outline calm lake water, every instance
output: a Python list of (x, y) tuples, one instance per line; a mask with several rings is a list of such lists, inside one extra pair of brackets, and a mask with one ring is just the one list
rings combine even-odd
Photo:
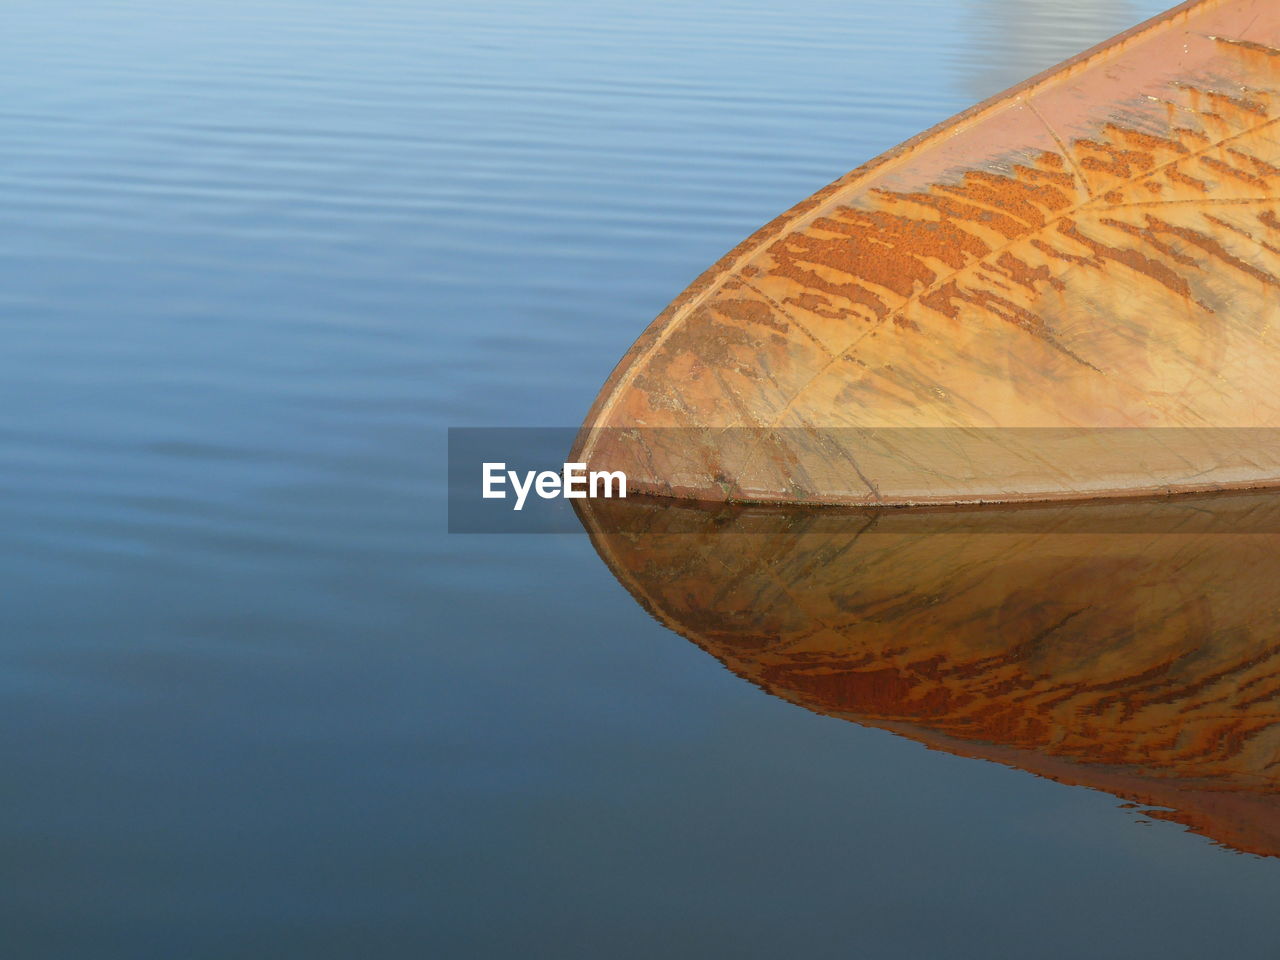
[[(773, 666), (740, 654), (744, 635), (807, 635), (806, 624), (737, 623), (736, 580), (695, 585), (709, 600), (686, 611), (706, 651), (658, 622), (620, 583), (635, 575), (673, 627), (692, 587), (636, 575), (621, 546), (606, 565), (588, 537), (445, 534), (446, 426), (574, 426), (629, 343), (679, 290), (748, 232), (840, 174), (971, 103), (1156, 12), (1164, 0), (914, 0), (482, 3), (126, 0), (17, 2), (6, 6), (0, 61), (7, 96), (0, 112), (0, 293), (7, 329), (0, 365), (5, 603), (0, 668), (4, 956), (17, 958), (436, 957), (1275, 957), (1280, 863), (1265, 844), (1280, 833), (1264, 795), (1275, 769), (1258, 760), (1244, 804), (1201, 798), (1194, 824), (1147, 813), (1167, 795), (1068, 777), (1037, 752), (930, 740), (949, 713), (891, 733), (860, 716), (854, 688), (781, 694)], [(779, 563), (809, 564), (784, 583), (810, 617), (863, 569), (816, 566), (784, 540), (769, 547)], [(1026, 543), (1014, 555), (1078, 574), (1088, 557)], [(1274, 613), (1237, 596), (1229, 627), (1243, 637)], [(1103, 714), (1076, 754), (1121, 750)], [(1229, 775), (1175, 762), (1161, 776), (1192, 775), (1212, 795)], [(1150, 548), (1151, 575), (1199, 568)], [(998, 622), (1030, 625), (1042, 610), (1033, 596)], [(1233, 561), (1196, 546), (1206, 572)]]

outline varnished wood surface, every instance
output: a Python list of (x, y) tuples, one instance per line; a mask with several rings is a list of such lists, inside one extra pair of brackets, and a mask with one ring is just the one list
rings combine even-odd
[[(1111, 496), (1164, 490), (1254, 486), (1280, 481), (1280, 447), (1270, 444), (1229, 457), (1197, 446), (1195, 427), (1280, 427), (1280, 129), (1280, 5), (1272, 0), (1198, 0), (1180, 7), (942, 125), (846, 176), (772, 222), (724, 257), (675, 300), (622, 359), (587, 417), (574, 455), (598, 468), (623, 469), (637, 490), (689, 498), (800, 502), (905, 503)], [(1112, 446), (1083, 458), (1030, 446), (993, 461), (947, 444), (904, 451), (856, 432), (919, 427), (976, 430), (1134, 428), (1163, 431), (1159, 455)]]
[(896, 510), (847, 513), (684, 504), (677, 501), (590, 501), (581, 510), (597, 549), (619, 580), (652, 615), (764, 690), (813, 711), (888, 730), (949, 753), (995, 761), (1065, 783), (1101, 788), (1231, 848), (1267, 856), (1280, 855), (1280, 543), (1280, 496), (1252, 494), (1211, 498), (926, 512)]

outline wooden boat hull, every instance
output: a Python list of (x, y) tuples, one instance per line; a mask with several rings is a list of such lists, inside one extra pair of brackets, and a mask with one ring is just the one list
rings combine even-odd
[[(1280, 480), (1280, 408), (1280, 8), (1270, 0), (1194, 0), (978, 106), (850, 173), (765, 226), (714, 265), (660, 315), (620, 362), (588, 414), (573, 455), (594, 469), (624, 470), (636, 491), (698, 499), (885, 504), (1034, 500), (1262, 486)], [(1225, 448), (1201, 431), (1244, 428)]]

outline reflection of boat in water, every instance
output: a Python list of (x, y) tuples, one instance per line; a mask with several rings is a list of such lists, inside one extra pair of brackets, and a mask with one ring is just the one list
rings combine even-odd
[(1280, 496), (1249, 495), (1087, 505), (836, 514), (787, 508), (710, 506), (664, 500), (589, 501), (580, 509), (595, 546), (620, 581), (651, 614), (766, 691), (813, 711), (888, 730), (953, 754), (992, 760), (1056, 780), (1100, 789), (1134, 802), (1166, 809), (1151, 812), (1237, 850), (1280, 856), (1280, 500)]
[[(703, 274), (658, 317), (617, 366), (588, 415), (573, 460), (624, 472), (637, 491), (701, 499), (789, 502), (955, 502), (1090, 497), (1280, 483), (1280, 448), (1245, 446), (1239, 458), (1201, 447), (1187, 427), (1280, 429), (1280, 195), (1280, 5), (1273, 0), (1194, 0), (987, 101), (859, 168), (763, 227)], [(971, 430), (1129, 428), (1149, 443), (1137, 452), (1122, 442), (1088, 452), (1031, 443), (1057, 434), (1000, 435), (1000, 458), (953, 447)], [(907, 455), (882, 432), (939, 428), (942, 441)]]

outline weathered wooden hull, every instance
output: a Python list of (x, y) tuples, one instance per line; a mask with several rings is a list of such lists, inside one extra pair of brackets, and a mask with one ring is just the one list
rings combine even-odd
[(620, 362), (586, 419), (574, 456), (598, 469), (623, 469), (638, 491), (700, 499), (888, 504), (1052, 499), (1268, 485), (1280, 482), (1280, 442), (1256, 432), (1233, 447), (1203, 441), (1204, 428), (1280, 429), (1280, 5), (1272, 0), (1195, 0), (966, 112), (847, 175), (764, 227), (714, 265), (660, 315)]
[(1209, 498), (936, 511), (894, 510), (862, 515), (780, 508), (685, 505), (670, 501), (591, 501), (580, 509), (597, 549), (619, 580), (651, 614), (762, 689), (813, 711), (880, 728), (958, 755), (992, 760), (1065, 783), (1094, 787), (1160, 810), (1151, 812), (1239, 850), (1280, 856), (1280, 634), (1274, 586), (1280, 579), (1280, 497), (1248, 494)]

